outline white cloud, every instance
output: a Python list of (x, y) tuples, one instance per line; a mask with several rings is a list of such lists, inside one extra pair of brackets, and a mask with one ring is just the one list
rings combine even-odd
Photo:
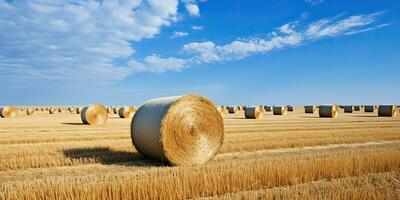
[(200, 16), (200, 10), (197, 4), (193, 3), (190, 1), (186, 1), (186, 5), (185, 6), (190, 15), (193, 16), (197, 17)]
[(188, 34), (189, 33), (185, 32), (174, 31), (173, 35), (170, 37), (173, 38), (184, 37), (188, 35)]
[(144, 62), (140, 62), (133, 60), (132, 60), (127, 64), (136, 72), (154, 72), (159, 73), (171, 70), (174, 71), (179, 71), (185, 67), (185, 60), (177, 58), (170, 57), (166, 58), (162, 58), (158, 55), (153, 55), (145, 57)]
[(177, 20), (177, 7), (179, 2), (175, 0), (166, 0), (160, 1), (154, 0), (104, 1), (100, 2), (95, 0), (69, 2), (65, 1), (35, 0), (27, 1), (10, 1), (0, 0), (0, 56), (0, 80), (6, 80), (10, 77), (23, 77), (27, 80), (31, 80), (34, 76), (38, 79), (65, 80), (95, 80), (103, 82), (122, 79), (131, 74), (135, 71), (128, 66), (122, 66), (115, 60), (124, 59), (130, 59), (135, 51), (132, 46), (132, 42), (139, 41), (146, 38), (151, 38), (158, 34), (163, 26), (168, 26)]
[(195, 30), (202, 30), (204, 28), (201, 26), (192, 26), (192, 29)]
[(305, 2), (312, 5), (313, 6), (318, 5), (324, 2), (324, 0), (305, 0)]
[(382, 14), (382, 12), (378, 12), (367, 15), (356, 15), (345, 17), (341, 15), (328, 19), (323, 19), (305, 26), (301, 26), (297, 21), (288, 23), (278, 27), (276, 31), (269, 33), (267, 38), (254, 38), (237, 40), (225, 45), (217, 45), (211, 41), (190, 43), (183, 46), (183, 51), (195, 54), (189, 61), (196, 63), (223, 62), (238, 59), (242, 59), (250, 55), (257, 53), (266, 53), (278, 49), (301, 45), (308, 41), (311, 41), (327, 37), (331, 37), (345, 35), (352, 35), (358, 33), (369, 31), (389, 25), (387, 24), (373, 25), (376, 21), (376, 17)]

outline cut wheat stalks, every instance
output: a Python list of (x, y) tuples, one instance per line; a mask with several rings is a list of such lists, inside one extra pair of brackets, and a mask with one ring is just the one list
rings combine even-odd
[(217, 110), (212, 102), (206, 98), (196, 95), (187, 95), (183, 96), (166, 97), (151, 100), (142, 105), (136, 113), (132, 121), (131, 130), (132, 141), (136, 149), (144, 155), (168, 162), (172, 165), (185, 165), (202, 164), (213, 158), (220, 148), (223, 142), (224, 134), (224, 126), (222, 116)]
[(250, 119), (257, 119), (262, 118), (263, 114), (263, 110), (259, 107), (261, 106), (256, 106), (252, 107), (246, 107), (244, 114), (245, 112), (245, 118)]
[(395, 105), (379, 105), (378, 112), (378, 116), (379, 116), (396, 117), (398, 112), (398, 107)]
[(336, 105), (321, 105), (319, 108), (319, 116), (322, 118), (336, 118), (338, 114), (338, 106)]
[(0, 108), (0, 116), (3, 118), (12, 118), (17, 116), (17, 108), (14, 106), (5, 106)]
[(107, 122), (108, 115), (106, 109), (103, 105), (99, 104), (93, 104), (83, 108), (83, 109), (81, 113), (81, 118), (83, 123), (86, 124), (91, 125), (95, 125), (99, 126), (105, 124), (106, 120)]

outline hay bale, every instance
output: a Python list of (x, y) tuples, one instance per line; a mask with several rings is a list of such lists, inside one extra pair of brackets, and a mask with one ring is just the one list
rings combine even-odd
[(259, 108), (261, 107), (258, 106), (254, 106), (256, 107), (246, 107), (245, 112), (245, 118), (250, 119), (257, 119), (262, 118), (263, 114), (263, 110)]
[(375, 110), (375, 106), (371, 105), (365, 105), (364, 108), (364, 112), (374, 112)]
[(292, 112), (294, 112), (295, 111), (294, 106), (290, 105), (287, 105), (287, 111)]
[(113, 112), (113, 108), (112, 107), (108, 107), (107, 109), (107, 113), (112, 114)]
[(12, 118), (17, 116), (17, 108), (14, 106), (5, 106), (0, 108), (0, 116), (3, 118)]
[(314, 105), (306, 105), (305, 107), (304, 105), (305, 113), (315, 113), (316, 109), (316, 106)]
[(78, 107), (77, 109), (76, 107), (76, 112), (77, 114), (81, 114), (84, 108), (82, 107)]
[(54, 114), (58, 112), (58, 109), (54, 107), (51, 107), (49, 110), (50, 115), (51, 114)]
[(166, 97), (150, 100), (140, 107), (133, 118), (131, 128), (131, 135), (133, 143), (136, 149), (144, 155), (164, 161), (166, 161), (172, 165), (182, 165), (203, 164), (215, 156), (223, 142), (224, 134), (224, 128), (222, 116), (217, 110), (212, 102), (206, 98), (196, 95), (187, 95), (183, 96)]
[(103, 125), (107, 120), (108, 116), (106, 108), (103, 105), (99, 104), (92, 104), (88, 106), (83, 108), (81, 113), (81, 117), (82, 121), (84, 124), (93, 125)]
[(117, 107), (114, 107), (113, 110), (114, 114), (118, 114), (119, 113), (119, 109), (121, 108)]
[(395, 105), (379, 105), (378, 112), (378, 116), (379, 116), (396, 117), (398, 112), (398, 107)]
[(334, 105), (320, 105), (319, 110), (319, 116), (322, 118), (336, 118), (338, 114), (338, 106)]
[(218, 110), (223, 117), (224, 114), (224, 108), (219, 106), (216, 106), (217, 112)]
[(361, 109), (361, 107), (357, 105), (358, 106), (354, 106), (354, 111), (360, 111)]
[(273, 106), (273, 115), (286, 115), (287, 113), (286, 107), (284, 106)]
[(238, 108), (235, 106), (228, 106), (227, 109), (228, 109), (228, 113), (232, 114), (236, 114), (238, 112)]
[(352, 113), (354, 111), (354, 107), (350, 105), (346, 105), (345, 107), (344, 105), (344, 112), (347, 113)]
[(265, 111), (267, 112), (271, 112), (273, 108), (271, 107), (273, 106), (269, 106), (265, 105), (264, 108)]
[(27, 116), (28, 115), (31, 115), (35, 113), (35, 109), (33, 108), (28, 108), (26, 111)]
[(129, 106), (125, 106), (119, 109), (119, 113), (118, 113), (121, 119), (122, 118), (131, 118), (133, 117), (135, 113), (135, 109), (133, 107)]

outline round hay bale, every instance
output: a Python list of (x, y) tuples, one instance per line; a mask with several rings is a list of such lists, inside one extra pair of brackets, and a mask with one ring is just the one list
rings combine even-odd
[(396, 117), (398, 112), (398, 107), (395, 105), (379, 105), (378, 112), (378, 116), (379, 116)]
[(322, 118), (336, 118), (338, 114), (338, 106), (334, 105), (321, 105), (319, 108), (319, 116)]
[(88, 106), (83, 108), (81, 113), (81, 117), (82, 121), (84, 124), (93, 125), (103, 125), (107, 120), (108, 116), (106, 108), (103, 105), (99, 104), (92, 104)]
[(216, 108), (220, 113), (222, 116), (224, 113), (224, 108), (219, 106), (216, 106)]
[(5, 106), (0, 108), (0, 116), (3, 118), (11, 118), (16, 117), (17, 113), (17, 108), (14, 106)]
[(287, 113), (286, 107), (284, 106), (273, 106), (273, 115), (286, 115)]
[(354, 111), (360, 111), (361, 109), (361, 107), (359, 106), (354, 106)]
[(347, 113), (352, 113), (354, 111), (354, 107), (350, 105), (346, 105), (345, 107), (344, 105), (344, 112)]
[(287, 111), (292, 112), (296, 111), (295, 110), (294, 106), (290, 105), (287, 105)]
[(257, 119), (262, 118), (263, 114), (263, 110), (259, 108), (261, 107), (258, 106), (254, 106), (256, 107), (246, 107), (245, 112), (245, 118), (250, 119)]
[(316, 109), (316, 106), (314, 105), (306, 105), (305, 107), (304, 105), (305, 113), (315, 113)]
[(147, 156), (165, 161), (173, 165), (184, 165), (203, 164), (215, 156), (223, 142), (224, 134), (224, 128), (222, 116), (217, 110), (212, 102), (206, 98), (196, 95), (187, 95), (183, 96), (167, 97), (155, 99), (148, 101), (138, 109), (132, 121), (131, 128), (131, 135), (133, 144), (138, 151)]
[(26, 111), (27, 116), (28, 115), (31, 115), (35, 113), (35, 109), (31, 108), (28, 108)]
[(265, 104), (264, 109), (266, 112), (271, 112), (272, 110), (272, 106), (268, 106), (266, 105)]
[(49, 110), (50, 115), (51, 114), (54, 114), (58, 112), (58, 109), (54, 107), (51, 107)]
[(119, 114), (120, 118), (131, 118), (133, 117), (135, 113), (135, 109), (133, 107), (129, 106), (125, 106), (119, 109)]
[(228, 108), (228, 113), (232, 114), (236, 114), (238, 112), (238, 108), (235, 106), (230, 106), (226, 107)]
[(114, 114), (118, 114), (119, 113), (119, 109), (121, 108), (117, 107), (114, 107), (113, 110)]
[(112, 107), (108, 107), (107, 110), (108, 113), (111, 114), (113, 113), (113, 108)]
[(81, 114), (84, 108), (82, 107), (78, 107), (77, 109), (76, 107), (76, 112), (77, 114)]
[(364, 112), (374, 112), (375, 110), (375, 106), (371, 105), (365, 105), (364, 108)]

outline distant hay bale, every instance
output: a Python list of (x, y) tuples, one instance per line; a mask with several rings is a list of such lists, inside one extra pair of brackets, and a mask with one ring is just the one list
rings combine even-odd
[(26, 111), (27, 116), (28, 115), (31, 115), (35, 113), (35, 109), (33, 108), (28, 108)]
[(374, 112), (375, 110), (375, 106), (371, 105), (365, 105), (364, 108), (364, 112)]
[(398, 112), (398, 107), (395, 105), (379, 105), (378, 112), (378, 116), (379, 116), (396, 117)]
[(62, 113), (64, 111), (62, 107), (59, 107), (58, 110), (59, 113)]
[(125, 106), (119, 109), (119, 113), (118, 113), (121, 119), (122, 118), (131, 118), (133, 117), (135, 113), (135, 109), (133, 107), (129, 106)]
[(354, 106), (354, 111), (360, 111), (361, 110), (360, 106), (356, 105), (358, 106)]
[(119, 112), (119, 107), (114, 107), (113, 109), (113, 113), (116, 114), (120, 113)]
[(82, 121), (84, 124), (93, 125), (103, 125), (107, 120), (108, 116), (106, 108), (103, 105), (99, 104), (91, 104), (90, 106), (84, 107), (81, 113), (81, 117)]
[(287, 113), (286, 107), (284, 106), (273, 106), (273, 115), (286, 115)]
[(76, 113), (79, 114), (81, 114), (84, 108), (82, 107), (77, 107), (76, 109)]
[(250, 119), (257, 119), (262, 118), (263, 114), (263, 110), (259, 108), (261, 107), (258, 106), (254, 106), (256, 107), (246, 107), (245, 112), (245, 118)]
[(232, 114), (236, 114), (238, 112), (238, 108), (235, 106), (228, 106), (227, 109), (228, 109), (228, 113)]
[(49, 110), (50, 115), (51, 114), (54, 114), (58, 112), (58, 109), (54, 107), (51, 107)]
[(168, 162), (172, 165), (184, 165), (203, 164), (215, 156), (223, 142), (224, 134), (224, 128), (222, 116), (217, 110), (212, 102), (206, 98), (196, 95), (186, 95), (182, 96), (167, 97), (150, 100), (140, 107), (133, 118), (131, 128), (131, 135), (133, 143), (136, 149), (144, 155)]
[(338, 106), (334, 105), (321, 105), (319, 108), (319, 116), (322, 118), (336, 118), (338, 114)]
[(268, 106), (266, 105), (265, 104), (264, 109), (266, 112), (271, 112), (272, 110), (272, 106)]
[(316, 109), (316, 106), (314, 105), (306, 105), (305, 107), (304, 105), (305, 113), (315, 113)]
[(5, 106), (0, 108), (0, 116), (3, 118), (12, 118), (17, 116), (17, 108), (14, 106)]
[(295, 111), (294, 106), (290, 105), (287, 105), (287, 111), (292, 112), (294, 112)]
[(352, 113), (354, 111), (354, 107), (350, 105), (346, 105), (345, 107), (344, 105), (344, 112), (347, 113)]
[(111, 114), (113, 113), (113, 108), (112, 107), (108, 107), (107, 110), (108, 113)]

